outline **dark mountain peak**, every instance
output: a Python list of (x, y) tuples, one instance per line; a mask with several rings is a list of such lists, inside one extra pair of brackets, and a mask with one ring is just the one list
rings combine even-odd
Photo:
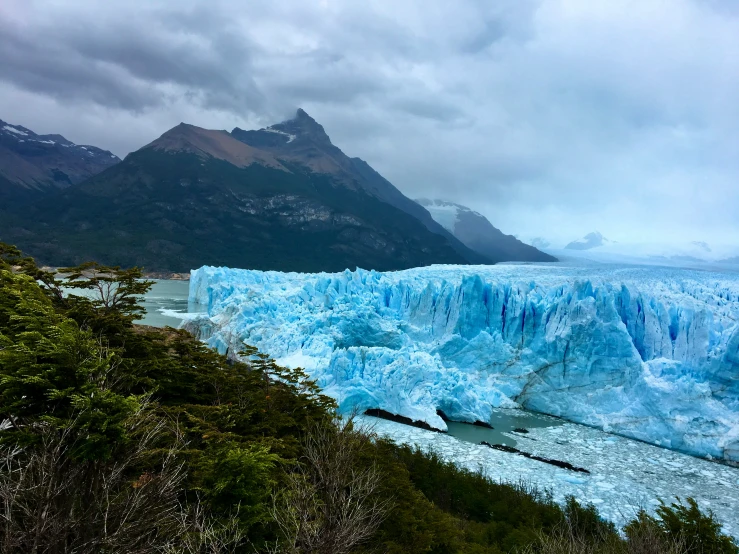
[(42, 139), (48, 141), (52, 141), (59, 144), (64, 145), (72, 145), (74, 144), (63, 136), (59, 134), (51, 134), (47, 135), (42, 135), (38, 137)]
[(302, 165), (317, 173), (329, 174), (350, 187), (357, 186), (352, 175), (351, 160), (338, 148), (332, 144), (323, 127), (304, 111), (300, 109), (293, 118), (258, 130), (243, 130), (235, 127), (230, 135), (235, 139), (257, 149), (271, 153), (277, 158)]
[(303, 120), (317, 124), (317, 123), (306, 111), (301, 108), (298, 108), (294, 119), (299, 120)]
[(331, 141), (324, 128), (306, 112), (300, 107), (293, 118), (271, 126), (264, 129), (265, 131), (282, 132), (287, 134), (289, 138), (288, 143), (296, 139), (307, 139), (319, 143), (326, 143), (330, 144)]
[(18, 125), (13, 125), (2, 120), (0, 120), (0, 133), (7, 136), (17, 138), (15, 139), (23, 140), (24, 137), (33, 136), (37, 135), (32, 131), (22, 126)]
[(245, 167), (254, 163), (278, 169), (285, 169), (271, 154), (259, 150), (235, 138), (225, 130), (209, 130), (185, 123), (180, 123), (143, 148), (171, 152), (188, 153), (204, 158), (213, 158), (225, 161), (239, 167)]

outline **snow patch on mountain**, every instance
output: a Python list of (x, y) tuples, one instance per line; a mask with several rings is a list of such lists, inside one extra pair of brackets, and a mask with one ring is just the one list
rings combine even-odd
[(9, 125), (5, 125), (1, 128), (4, 130), (20, 136), (28, 136), (28, 133)]
[(417, 199), (415, 201), (424, 207), (431, 215), (433, 219), (448, 231), (454, 234), (456, 225), (459, 220), (460, 212), (468, 209), (460, 205), (439, 200)]
[(238, 352), (243, 343), (252, 344), (287, 365), (304, 367), (328, 395), (334, 397), (342, 410), (378, 408), (446, 429), (437, 409), (456, 421), (487, 421), (494, 407), (523, 407), (688, 453), (739, 462), (739, 275), (658, 268), (536, 265), (503, 265), (495, 266), (437, 266), (387, 273), (359, 270), (333, 274), (295, 274), (203, 267), (191, 273), (190, 300), (203, 306), (208, 314), (187, 323), (202, 339), (222, 352)]
[(275, 129), (271, 127), (267, 127), (267, 128), (262, 129), (263, 131), (282, 135), (288, 137), (287, 143), (291, 143), (295, 139), (297, 135), (292, 134), (279, 130)]

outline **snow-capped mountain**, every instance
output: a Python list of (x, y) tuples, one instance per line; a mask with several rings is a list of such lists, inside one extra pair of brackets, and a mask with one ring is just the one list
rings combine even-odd
[(207, 307), (207, 315), (191, 322), (191, 329), (219, 351), (237, 353), (245, 341), (277, 359), (279, 364), (304, 367), (326, 393), (337, 400), (342, 410), (377, 408), (443, 429), (447, 428), (437, 409), (456, 421), (488, 421), (493, 407), (524, 407), (681, 451), (736, 462), (739, 457), (739, 274), (651, 267), (538, 265), (438, 266), (388, 273), (362, 271), (309, 275), (204, 267), (191, 273), (190, 300)]
[(556, 258), (522, 242), (512, 235), (506, 235), (491, 224), (489, 220), (481, 214), (463, 205), (436, 199), (433, 200), (422, 198), (415, 201), (428, 210), (434, 220), (446, 229), (469, 248), (495, 261), (556, 261)]
[(571, 242), (565, 246), (566, 249), (575, 250), (588, 250), (606, 245), (612, 242), (607, 239), (599, 232), (595, 231), (586, 235), (582, 238)]
[(0, 120), (0, 198), (8, 202), (31, 199), (45, 192), (66, 188), (102, 171), (120, 161), (118, 157), (108, 151), (89, 145), (78, 145), (57, 134), (39, 135), (26, 127), (10, 124)]
[(551, 246), (551, 242), (543, 237), (534, 237), (528, 242), (533, 246), (539, 249), (544, 251)]

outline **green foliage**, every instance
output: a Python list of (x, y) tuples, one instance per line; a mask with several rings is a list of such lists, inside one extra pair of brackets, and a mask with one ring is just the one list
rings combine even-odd
[[(522, 484), (516, 485), (497, 483), (480, 474), (461, 469), (440, 459), (436, 454), (382, 441), (378, 445), (381, 459), (391, 460), (398, 468), (398, 474), (407, 476), (409, 497), (413, 498), (412, 492), (420, 492), (430, 503), (429, 508), (418, 502), (411, 506), (401, 504), (395, 509), (407, 511), (402, 517), (390, 517), (382, 531), (398, 544), (397, 551), (424, 552), (412, 544), (420, 538), (419, 544), (428, 544), (433, 552), (506, 552), (525, 547), (534, 542), (539, 531), (552, 529), (564, 519), (563, 511), (552, 499), (550, 494)], [(405, 529), (406, 521), (412, 522), (418, 512), (424, 513), (424, 519), (435, 522), (420, 536), (405, 544), (406, 537), (413, 536), (413, 530)], [(397, 488), (402, 484), (393, 482), (392, 486)]]
[(24, 443), (32, 442), (35, 434), (30, 424), (34, 421), (43, 421), (59, 427), (73, 426), (81, 433), (85, 433), (87, 440), (72, 453), (76, 456), (105, 459), (112, 455), (114, 447), (125, 440), (121, 424), (140, 406), (137, 397), (111, 390), (109, 380), (115, 365), (115, 355), (100, 345), (88, 331), (81, 330), (75, 321), (56, 312), (50, 300), (43, 295), (34, 281), (27, 276), (14, 274), (7, 270), (0, 270), (0, 286), (4, 292), (0, 308), (0, 415), (13, 423), (12, 431), (4, 435), (0, 440), (14, 440)]
[[(59, 269), (59, 273), (64, 276), (64, 285), (69, 288), (92, 292), (73, 303), (76, 308), (88, 307), (88, 315), (93, 315), (97, 318), (114, 319), (110, 323), (126, 323), (131, 324), (145, 312), (144, 308), (139, 304), (140, 297), (148, 292), (154, 281), (142, 280), (142, 274), (140, 269), (136, 268), (121, 270), (119, 266), (106, 266), (93, 262), (88, 262), (75, 267)], [(109, 326), (106, 331), (112, 330)]]
[(279, 456), (270, 452), (267, 446), (256, 444), (240, 446), (234, 444), (229, 446), (219, 446), (206, 450), (193, 469), (196, 484), (193, 489), (202, 493), (202, 497), (213, 510), (222, 513), (230, 513), (235, 506), (239, 522), (246, 529), (258, 524), (265, 524), (269, 518), (270, 493), (275, 483), (276, 466), (281, 460)]
[[(273, 533), (267, 514), (273, 487), (280, 482), (284, 464), (299, 456), (300, 435), (310, 422), (329, 418), (333, 405), (301, 372), (278, 367), (273, 361), (249, 348), (245, 354), (253, 363), (232, 362), (206, 347), (184, 331), (151, 329), (132, 325), (141, 310), (138, 300), (151, 284), (140, 280), (141, 272), (91, 264), (65, 269), (62, 275), (47, 276), (39, 283), (40, 270), (12, 247), (2, 247), (0, 260), (0, 420), (9, 419), (12, 427), (0, 432), (0, 442), (28, 447), (41, 447), (43, 431), (56, 429), (66, 437), (65, 455), (103, 467), (115, 461), (151, 427), (167, 428), (138, 460), (130, 475), (156, 475), (169, 451), (177, 445), (179, 459), (186, 469), (181, 503), (196, 503), (215, 520), (230, 521), (235, 517), (241, 535), (247, 534), (254, 544), (264, 543)], [(131, 417), (143, 409), (151, 414), (151, 421), (143, 428), (130, 425)], [(72, 289), (83, 290), (81, 295), (57, 294)]]
[(650, 525), (658, 529), (666, 539), (673, 541), (683, 541), (686, 547), (685, 552), (689, 554), (739, 554), (739, 547), (733, 539), (721, 533), (721, 525), (711, 512), (703, 513), (693, 498), (687, 498), (685, 505), (679, 498), (669, 505), (662, 503), (656, 512), (656, 516), (651, 516), (642, 511), (638, 514), (637, 518), (625, 527), (625, 533), (629, 536), (633, 535), (646, 525)]
[(601, 543), (610, 541), (617, 535), (617, 531), (613, 523), (603, 520), (598, 514), (596, 507), (592, 504), (582, 506), (572, 495), (565, 498), (564, 514), (568, 528), (574, 538), (590, 543)]

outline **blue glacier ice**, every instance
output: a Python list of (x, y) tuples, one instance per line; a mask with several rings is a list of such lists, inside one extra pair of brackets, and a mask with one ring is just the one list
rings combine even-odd
[(378, 408), (447, 429), (437, 410), (458, 421), (488, 421), (493, 408), (522, 407), (687, 453), (739, 463), (739, 275), (652, 267), (591, 266), (571, 267), (556, 265), (438, 266), (385, 273), (361, 270), (332, 274), (299, 274), (206, 267), (191, 272), (190, 301), (201, 305), (205, 313), (187, 323), (205, 342), (223, 352), (237, 353), (244, 342), (256, 346), (285, 366), (304, 367), (329, 396), (336, 398), (342, 410)]

